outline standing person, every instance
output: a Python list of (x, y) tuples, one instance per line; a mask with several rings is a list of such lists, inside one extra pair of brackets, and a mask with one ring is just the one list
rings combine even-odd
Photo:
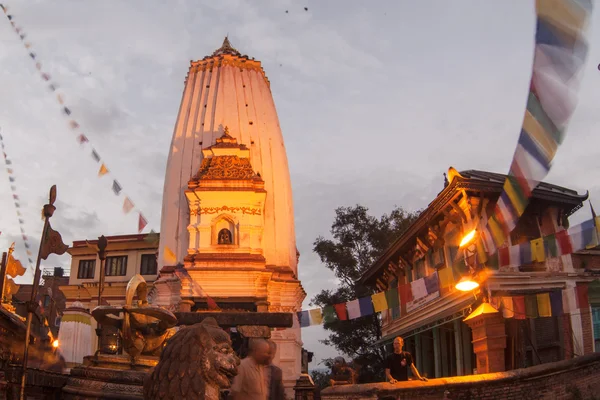
[(266, 340), (262, 339), (251, 339), (249, 343), (249, 354), (246, 358), (242, 360), (238, 369), (238, 375), (234, 378), (230, 393), (231, 400), (268, 400), (268, 387), (266, 379), (266, 370), (270, 357), (270, 347)]
[(270, 356), (268, 361), (267, 370), (268, 394), (268, 400), (284, 400), (286, 399), (284, 386), (282, 380), (282, 370), (278, 367), (272, 364), (273, 359), (276, 355), (277, 347), (276, 343), (271, 340), (267, 340), (270, 347)]
[(394, 353), (389, 356), (386, 360), (386, 366), (385, 371), (386, 379), (391, 383), (395, 383), (401, 381), (408, 381), (408, 369), (410, 368), (414, 376), (418, 379), (423, 381), (427, 381), (427, 378), (422, 377), (413, 362), (412, 354), (402, 351), (404, 342), (402, 337), (396, 337), (393, 343), (394, 349)]

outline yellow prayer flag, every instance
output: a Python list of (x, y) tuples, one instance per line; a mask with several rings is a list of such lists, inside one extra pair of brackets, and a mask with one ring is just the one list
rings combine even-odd
[(452, 268), (447, 267), (442, 269), (438, 270), (438, 276), (440, 283), (441, 288), (446, 288), (450, 287), (454, 284), (454, 280)]
[(375, 313), (376, 312), (380, 312), (388, 309), (388, 306), (387, 301), (385, 296), (385, 292), (381, 292), (373, 295), (371, 297)]
[(535, 295), (537, 296), (537, 300), (538, 310), (539, 317), (551, 317), (552, 315), (551, 309), (551, 305), (549, 293), (542, 293)]
[(109, 172), (104, 163), (103, 162), (99, 170), (98, 175), (100, 177), (108, 173)]
[(315, 308), (317, 309), (313, 309), (309, 310), (310, 325), (318, 325), (322, 324), (323, 319), (321, 309), (319, 308)]
[(174, 253), (167, 245), (166, 247), (165, 245), (163, 258), (167, 264), (169, 264), (174, 265), (177, 261), (176, 255)]
[(479, 259), (479, 263), (483, 263), (487, 262), (488, 259), (486, 251), (484, 245), (483, 240), (481, 236), (478, 236), (476, 240), (476, 244), (477, 254)]
[(543, 238), (540, 238), (533, 240), (530, 242), (531, 246), (531, 252), (533, 261), (542, 262), (546, 261), (545, 260), (545, 254), (544, 243)]

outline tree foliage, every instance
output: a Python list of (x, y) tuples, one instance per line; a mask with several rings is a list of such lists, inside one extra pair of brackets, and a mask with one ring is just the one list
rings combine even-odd
[[(323, 290), (311, 299), (311, 304), (321, 307), (345, 302), (370, 295), (372, 290), (359, 284), (359, 280), (362, 275), (382, 254), (414, 221), (420, 212), (408, 212), (397, 206), (389, 214), (385, 214), (378, 219), (368, 213), (368, 208), (357, 205), (352, 207), (340, 207), (335, 210), (336, 215), (331, 230), (332, 239), (327, 239), (321, 236), (315, 240), (313, 249), (327, 268), (333, 271), (341, 284), (334, 290)], [(366, 382), (383, 379), (383, 366), (385, 355), (382, 348), (372, 346), (381, 336), (377, 314), (348, 321), (336, 321), (325, 323), (324, 328), (330, 332), (328, 338), (322, 341), (325, 345), (333, 346), (342, 353), (352, 358), (359, 371), (359, 382)]]

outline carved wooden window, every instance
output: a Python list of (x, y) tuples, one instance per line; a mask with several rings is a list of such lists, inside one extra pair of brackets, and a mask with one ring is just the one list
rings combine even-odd
[(417, 280), (426, 276), (426, 272), (425, 263), (423, 258), (416, 260), (414, 264), (414, 280)]
[(106, 258), (105, 271), (105, 276), (125, 276), (127, 268), (127, 256), (114, 256)]
[(229, 229), (225, 228), (224, 228), (219, 231), (218, 236), (218, 244), (222, 245), (226, 245), (233, 244), (233, 237), (232, 233)]
[(143, 254), (141, 257), (140, 275), (155, 275), (157, 272), (157, 263), (155, 254)]
[(79, 279), (92, 279), (94, 278), (95, 268), (95, 264), (96, 260), (80, 260), (79, 263), (77, 275), (78, 280)]

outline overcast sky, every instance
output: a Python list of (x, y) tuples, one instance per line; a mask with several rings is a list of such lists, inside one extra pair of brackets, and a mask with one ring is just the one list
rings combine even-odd
[[(337, 206), (363, 204), (378, 216), (396, 205), (412, 210), (425, 207), (443, 187), (443, 174), (451, 164), (459, 170), (476, 169), (507, 173), (522, 122), (531, 69), (534, 28), (533, 1), (328, 1), (265, 1), (245, 0), (197, 1), (136, 1), (23, 0), (4, 1), (18, 26), (22, 27), (45, 71), (53, 77), (78, 122), (125, 191), (149, 219), (149, 228), (159, 230), (164, 170), (189, 60), (203, 58), (220, 46), (226, 34), (238, 50), (263, 62), (277, 108), (287, 149), (294, 194), (300, 277), (308, 294), (305, 306), (317, 291), (335, 286), (335, 280), (312, 252), (312, 243), (318, 235), (327, 235)], [(58, 185), (58, 200), (53, 226), (62, 233), (65, 242), (106, 235), (136, 233), (137, 216), (121, 214), (122, 198), (112, 195), (109, 178), (97, 179), (98, 164), (77, 143), (56, 101), (3, 14), (0, 20), (0, 127), (13, 168), (26, 230), (36, 251), (41, 231), (40, 210), (51, 184)], [(591, 31), (591, 47), (576, 113), (547, 181), (586, 192), (600, 211), (598, 136), (599, 73), (600, 13), (596, 13)], [(26, 260), (7, 175), (0, 165), (0, 250), (17, 241), (16, 256)], [(325, 358), (337, 353), (317, 342), (327, 335), (320, 327), (303, 328), (305, 347)], [(69, 265), (69, 256), (51, 257), (45, 266)], [(575, 214), (575, 223), (589, 217), (589, 206)]]

